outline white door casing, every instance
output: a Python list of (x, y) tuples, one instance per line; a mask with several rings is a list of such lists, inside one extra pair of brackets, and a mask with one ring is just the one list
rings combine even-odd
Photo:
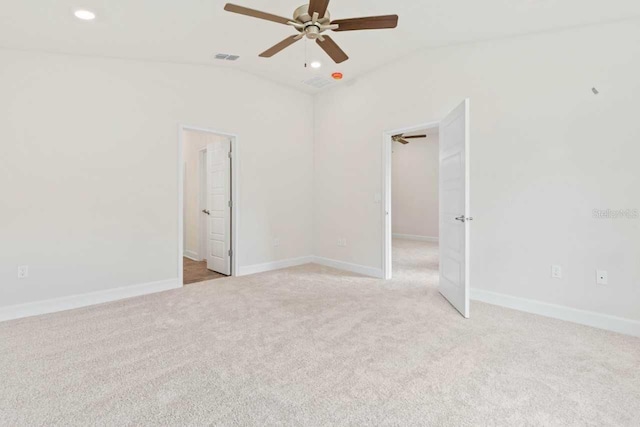
[(440, 123), (439, 134), (440, 153), (439, 158), (440, 214), (440, 272), (439, 291), (465, 318), (469, 318), (469, 297), (470, 291), (469, 268), (469, 231), (471, 219), (469, 209), (469, 100), (467, 99), (457, 107)]
[(227, 275), (231, 275), (231, 160), (230, 156), (231, 142), (228, 138), (207, 145), (207, 209), (208, 213), (207, 230), (207, 253), (206, 260), (208, 269)]

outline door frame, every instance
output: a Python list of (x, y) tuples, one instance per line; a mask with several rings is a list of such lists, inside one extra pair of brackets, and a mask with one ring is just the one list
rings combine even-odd
[(419, 130), (435, 128), (439, 127), (439, 121), (430, 121), (425, 123), (391, 130), (387, 130), (383, 132), (382, 143), (382, 185), (383, 190), (381, 207), (382, 229), (382, 263), (383, 277), (386, 281), (392, 278), (392, 144), (393, 146), (392, 136), (402, 133), (407, 133)]
[(183, 156), (184, 136), (184, 131), (190, 131), (210, 133), (230, 138), (231, 142), (231, 197), (232, 201), (231, 214), (231, 248), (232, 252), (231, 261), (231, 276), (237, 276), (239, 273), (239, 264), (240, 252), (239, 237), (240, 224), (239, 220), (240, 202), (239, 168), (240, 162), (239, 139), (237, 134), (216, 130), (212, 128), (179, 124), (178, 129), (177, 157), (178, 161), (178, 177), (177, 200), (178, 224), (177, 267), (179, 283), (183, 286), (184, 217), (184, 160)]

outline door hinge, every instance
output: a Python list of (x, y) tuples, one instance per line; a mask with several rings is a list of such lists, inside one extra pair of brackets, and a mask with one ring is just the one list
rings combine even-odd
[(229, 200), (228, 205), (231, 209), (233, 207), (233, 203), (234, 202), (230, 201)]
[(232, 151), (228, 152), (228, 156), (231, 160), (232, 156), (232, 152), (230, 152)]
[(230, 249), (228, 252), (229, 256), (232, 256), (233, 255), (233, 251)]

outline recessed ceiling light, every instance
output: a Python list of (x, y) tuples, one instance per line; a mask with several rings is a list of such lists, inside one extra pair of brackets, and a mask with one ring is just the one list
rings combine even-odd
[(315, 69), (316, 69), (320, 68), (322, 64), (318, 61), (315, 61), (311, 62), (310, 66)]
[(96, 14), (95, 13), (88, 10), (76, 10), (74, 13), (75, 17), (81, 20), (88, 21), (94, 20), (96, 18)]

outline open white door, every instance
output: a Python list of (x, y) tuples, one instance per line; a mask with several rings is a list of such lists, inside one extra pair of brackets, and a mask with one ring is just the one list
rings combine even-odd
[(230, 156), (231, 144), (230, 140), (226, 139), (207, 144), (207, 209), (205, 213), (208, 214), (207, 229), (207, 253), (206, 260), (208, 269), (227, 275), (231, 275), (231, 160)]
[(469, 100), (467, 99), (440, 122), (439, 141), (440, 231), (440, 272), (439, 291), (465, 318), (469, 318), (469, 295), (470, 291), (469, 272), (469, 221), (472, 219), (469, 214)]

